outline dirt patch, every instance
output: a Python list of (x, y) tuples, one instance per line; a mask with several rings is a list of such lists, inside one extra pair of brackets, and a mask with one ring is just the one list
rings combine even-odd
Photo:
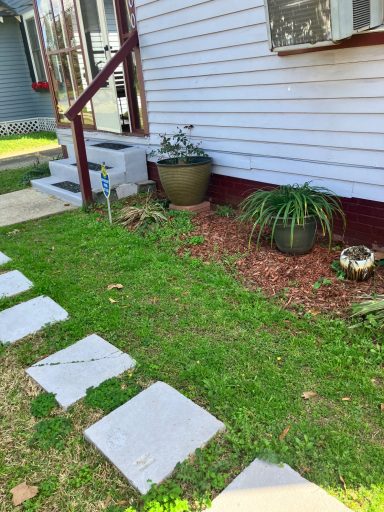
[(271, 247), (269, 241), (264, 238), (258, 251), (253, 242), (249, 248), (248, 240), (250, 229), (233, 218), (221, 217), (211, 212), (198, 214), (193, 220), (196, 229), (189, 236), (203, 236), (204, 240), (202, 244), (188, 246), (188, 250), (192, 256), (201, 258), (205, 261), (215, 261), (223, 263), (235, 272), (248, 288), (255, 289), (260, 288), (266, 295), (279, 297), (285, 307), (301, 306), (314, 314), (322, 312), (331, 312), (337, 315), (346, 314), (351, 304), (364, 294), (373, 293), (384, 293), (384, 267), (377, 268), (374, 277), (365, 282), (356, 282), (338, 279), (331, 267), (332, 262), (339, 259), (340, 253), (344, 247), (340, 246), (329, 251), (327, 245), (319, 239), (312, 252), (301, 256), (288, 256)]

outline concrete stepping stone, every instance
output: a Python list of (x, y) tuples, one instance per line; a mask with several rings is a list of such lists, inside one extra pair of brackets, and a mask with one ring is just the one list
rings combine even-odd
[(95, 446), (110, 462), (116, 466), (135, 488), (143, 494), (147, 493), (152, 483), (159, 484), (172, 473), (177, 463), (182, 462), (198, 448), (202, 447), (216, 434), (225, 429), (224, 424), (202, 408), (165, 383), (158, 381), (84, 431), (85, 438)]
[(288, 465), (280, 466), (256, 459), (220, 494), (213, 501), (209, 512), (322, 512), (352, 512), (335, 498), (326, 493), (323, 489), (303, 478)]
[(40, 296), (22, 303), (0, 312), (0, 343), (12, 343), (21, 339), (42, 329), (45, 325), (68, 319), (68, 313), (54, 301), (50, 297)]
[(6, 255), (0, 251), (0, 265), (2, 265), (12, 260), (10, 259), (12, 258), (10, 258)]
[(22, 273), (17, 270), (7, 272), (0, 275), (0, 298), (10, 297), (26, 291), (32, 287), (33, 283), (25, 277)]
[(97, 386), (106, 380), (133, 368), (136, 363), (129, 355), (124, 353), (97, 335), (93, 334), (42, 360), (25, 370), (43, 389), (56, 395), (57, 402), (65, 409), (85, 396), (88, 388)]

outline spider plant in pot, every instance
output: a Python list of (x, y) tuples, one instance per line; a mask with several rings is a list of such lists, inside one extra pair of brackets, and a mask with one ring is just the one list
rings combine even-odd
[(333, 216), (338, 213), (345, 227), (345, 217), (340, 201), (334, 193), (325, 187), (311, 186), (308, 181), (302, 185), (286, 185), (267, 190), (263, 189), (255, 191), (244, 200), (241, 205), (242, 212), (240, 219), (246, 221), (251, 222), (253, 226), (250, 236), (250, 243), (256, 229), (260, 228), (257, 238), (257, 245), (259, 245), (261, 236), (267, 227), (271, 232), (271, 244), (273, 240), (280, 251), (291, 254), (305, 254), (313, 248), (318, 227), (321, 229), (323, 236), (327, 235), (331, 246), (333, 223)]
[(201, 143), (195, 145), (190, 138), (193, 125), (184, 127), (184, 130), (178, 128), (176, 133), (170, 136), (166, 134), (159, 135), (161, 136), (160, 148), (156, 151), (152, 152), (150, 156), (155, 155), (160, 157), (157, 163), (161, 183), (168, 198), (173, 204), (180, 206), (189, 206), (198, 204), (202, 202), (206, 195), (209, 183), (211, 173), (212, 161), (210, 157), (199, 147)]

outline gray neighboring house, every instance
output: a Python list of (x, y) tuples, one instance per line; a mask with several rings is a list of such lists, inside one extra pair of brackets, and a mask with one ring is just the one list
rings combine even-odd
[(54, 131), (55, 127), (54, 117), (50, 95), (48, 90), (32, 90), (32, 82), (46, 82), (47, 78), (44, 67), (34, 16), (32, 0), (0, 0), (0, 136), (18, 133), (26, 133), (41, 130), (47, 130)]

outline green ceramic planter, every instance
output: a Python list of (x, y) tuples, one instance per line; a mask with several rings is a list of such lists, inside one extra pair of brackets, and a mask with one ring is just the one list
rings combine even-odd
[(208, 189), (212, 166), (212, 160), (208, 157), (194, 157), (189, 159), (190, 163), (174, 163), (174, 159), (165, 159), (158, 161), (157, 165), (162, 186), (169, 200), (174, 204), (178, 206), (190, 206), (198, 204), (204, 201)]
[(298, 255), (307, 253), (311, 251), (315, 243), (317, 227), (316, 219), (312, 216), (308, 216), (304, 225), (295, 225), (293, 236), (293, 243), (291, 247), (291, 221), (289, 218), (287, 224), (282, 221), (278, 221), (275, 228), (274, 236), (274, 240), (278, 249), (282, 252), (290, 254), (296, 254)]

